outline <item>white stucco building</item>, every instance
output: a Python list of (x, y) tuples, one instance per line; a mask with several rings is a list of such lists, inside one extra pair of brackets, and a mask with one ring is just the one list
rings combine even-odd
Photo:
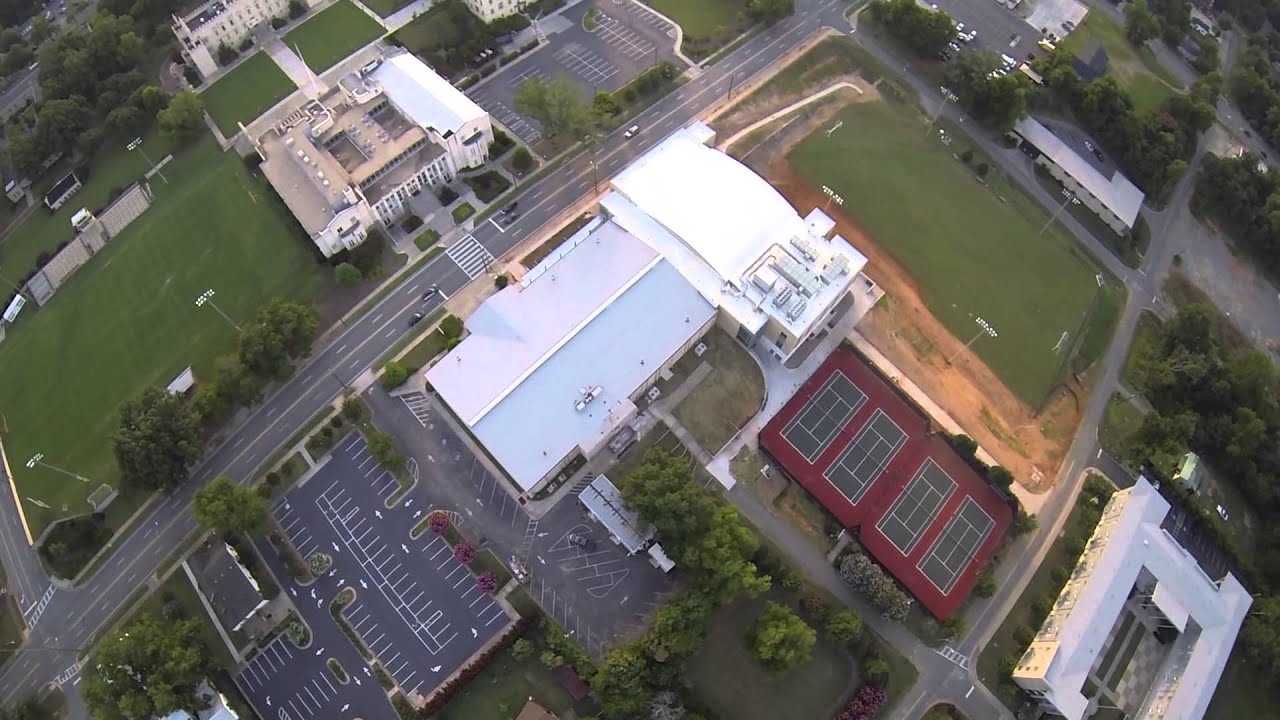
[(365, 75), (350, 74), (328, 96), (307, 102), (256, 141), (265, 176), (326, 257), (361, 244), (371, 227), (391, 224), (404, 215), (409, 196), (452, 180), (459, 170), (483, 164), (494, 136), (488, 114), (409, 52), (390, 57)]
[[(184, 16), (172, 16), (172, 29), (179, 42), (183, 57), (196, 67), (201, 76), (206, 78), (217, 71), (216, 52), (223, 44), (235, 50), (259, 25), (270, 22), (273, 17), (287, 17), (289, 0), (210, 0)], [(310, 8), (320, 0), (302, 0)]]
[(425, 374), (429, 385), (524, 493), (536, 491), (579, 455), (590, 459), (637, 414), (637, 402), (659, 377), (718, 323), (746, 345), (758, 343), (779, 358), (787, 358), (844, 312), (863, 313), (871, 306), (854, 298), (875, 289), (860, 273), (867, 259), (833, 233), (834, 222), (819, 210), (803, 219), (766, 181), (732, 158), (706, 145), (714, 135), (706, 125), (699, 123), (673, 134), (614, 178), (597, 217), (520, 279), (492, 296), (464, 321), (469, 335)]
[(1170, 505), (1149, 482), (1142, 478), (1132, 487), (1113, 494), (1077, 565), (1049, 615), (1013, 672), (1014, 681), (1039, 701), (1047, 714), (1075, 720), (1092, 717), (1101, 708), (1118, 708), (1131, 720), (1199, 720), (1207, 709), (1253, 598), (1231, 573), (1213, 579), (1170, 532), (1180, 532), (1180, 524), (1167, 522)]
[(487, 23), (499, 18), (514, 14), (531, 4), (534, 0), (464, 0), (464, 2), (473, 13), (482, 20)]

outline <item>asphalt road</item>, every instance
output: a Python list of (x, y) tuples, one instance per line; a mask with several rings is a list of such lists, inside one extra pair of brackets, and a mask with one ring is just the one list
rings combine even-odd
[[(55, 593), (45, 612), (46, 620), (32, 628), (25, 650), (0, 673), (0, 703), (9, 704), (54, 680), (76, 662), (77, 656), (137, 589), (145, 583), (196, 526), (189, 509), (194, 490), (220, 473), (247, 483), (272, 453), (408, 331), (408, 317), (421, 308), (420, 295), (432, 283), (451, 294), (471, 279), (445, 254), (406, 276), (395, 289), (363, 316), (354, 320), (315, 351), (310, 361), (258, 408), (196, 469), (191, 480), (151, 509), (135, 531), (117, 546), (110, 560), (79, 587)], [(724, 59), (638, 116), (635, 121), (647, 130), (627, 142), (618, 131), (603, 139), (593, 153), (600, 170), (610, 174), (727, 95), (732, 83), (740, 84), (773, 62), (822, 25), (839, 23), (838, 0), (801, 0), (796, 14), (749, 40)], [(521, 220), (502, 230), (488, 221), (479, 224), (472, 236), (494, 256), (501, 256), (539, 227), (593, 191), (589, 158), (581, 151), (553, 171), (523, 186), (518, 197), (523, 213)], [(11, 522), (0, 525), (7, 547), (31, 554), (21, 537), (14, 538)], [(17, 559), (16, 566), (25, 568), (29, 560)]]

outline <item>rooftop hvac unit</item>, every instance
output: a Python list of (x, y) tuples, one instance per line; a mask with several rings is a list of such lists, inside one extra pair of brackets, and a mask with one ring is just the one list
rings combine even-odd
[(822, 274), (823, 281), (829, 284), (837, 278), (847, 274), (849, 271), (849, 265), (848, 258), (843, 255), (836, 255), (827, 265)]
[(306, 157), (306, 155), (303, 149), (300, 148), (296, 150), (297, 156), (305, 161)]
[(799, 300), (788, 309), (786, 315), (788, 319), (794, 321), (804, 312), (807, 306), (807, 301), (801, 297)]
[(814, 247), (806, 240), (798, 236), (790, 238), (790, 243), (807, 261), (811, 262), (815, 260), (817, 256)]
[(751, 280), (752, 284), (766, 294), (772, 291), (779, 278), (777, 272), (767, 266), (762, 266), (752, 275)]
[(325, 174), (322, 170), (318, 170), (317, 172), (317, 176), (321, 179), (323, 180), (325, 178)]
[(285, 138), (285, 143), (286, 147), (291, 147), (293, 146), (295, 142), (294, 138), (290, 137)]
[(581, 388), (582, 395), (575, 404), (575, 410), (580, 412), (586, 408), (602, 391), (602, 386), (597, 386), (590, 388)]
[(793, 288), (789, 285), (782, 288), (778, 293), (773, 300), (774, 307), (781, 307), (793, 296)]

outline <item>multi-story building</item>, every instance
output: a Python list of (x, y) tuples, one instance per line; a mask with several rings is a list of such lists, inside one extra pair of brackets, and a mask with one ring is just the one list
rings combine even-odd
[(514, 14), (518, 12), (533, 2), (533, 0), (464, 0), (465, 3), (477, 17), (487, 23), (499, 18)]
[(328, 96), (307, 102), (256, 141), (264, 174), (326, 257), (360, 244), (374, 225), (390, 225), (405, 214), (411, 196), (452, 180), (460, 169), (481, 165), (487, 158), (494, 133), (487, 113), (410, 53), (405, 53), (386, 59), (375, 68), (343, 78)]
[(1078, 720), (1094, 717), (1126, 717), (1132, 720), (1200, 720), (1208, 706), (1253, 598), (1229, 571), (1216, 579), (1207, 574), (1199, 560), (1178, 540), (1177, 534), (1191, 532), (1180, 517), (1169, 515), (1170, 505), (1150, 483), (1141, 478), (1133, 487), (1116, 492), (1105, 507), (1097, 527), (1040, 630), (1012, 673), (1015, 682), (1038, 700), (1045, 715)]
[[(260, 24), (269, 22), (273, 17), (282, 17), (288, 14), (289, 0), (211, 0), (183, 17), (173, 16), (173, 31), (179, 42), (183, 57), (198, 70), (202, 77), (208, 77), (218, 70), (216, 54), (219, 47), (225, 45), (233, 49), (238, 47)], [(309, 6), (313, 6), (320, 0), (302, 0)]]

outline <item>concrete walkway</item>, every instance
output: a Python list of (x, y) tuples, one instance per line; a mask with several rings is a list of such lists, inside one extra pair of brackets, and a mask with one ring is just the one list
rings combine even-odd
[(279, 38), (274, 38), (265, 43), (263, 49), (304, 95), (310, 99), (318, 99), (323, 87), (318, 81), (315, 75), (300, 57)]

